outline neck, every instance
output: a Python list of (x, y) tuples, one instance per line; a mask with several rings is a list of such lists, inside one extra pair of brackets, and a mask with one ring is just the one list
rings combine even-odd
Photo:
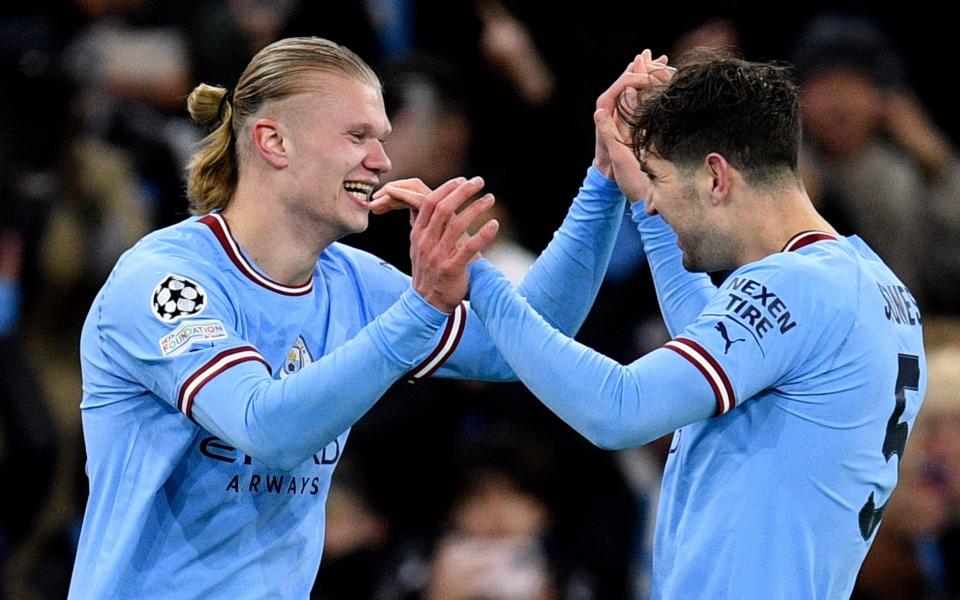
[(300, 285), (311, 277), (320, 254), (337, 239), (335, 235), (292, 211), (272, 193), (270, 186), (245, 183), (241, 179), (235, 194), (222, 214), (227, 221), (234, 237), (255, 264), (271, 279), (285, 285)]
[(742, 237), (739, 241), (738, 266), (759, 260), (767, 256), (780, 252), (784, 247), (796, 234), (806, 231), (821, 231), (837, 236), (837, 232), (815, 209), (803, 188), (791, 188), (774, 193), (757, 194), (744, 204), (746, 214), (737, 216), (739, 225), (733, 230), (742, 233)]

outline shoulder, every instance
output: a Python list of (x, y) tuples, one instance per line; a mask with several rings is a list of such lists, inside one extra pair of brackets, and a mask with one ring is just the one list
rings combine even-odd
[(843, 239), (816, 243), (796, 251), (775, 253), (755, 262), (747, 264), (733, 272), (722, 287), (738, 287), (751, 279), (776, 287), (785, 294), (800, 298), (827, 295), (832, 296), (851, 297), (856, 294), (860, 268), (854, 252)]
[(150, 310), (158, 319), (171, 321), (196, 315), (203, 311), (209, 302), (211, 292), (222, 290), (227, 284), (224, 266), (218, 264), (211, 237), (202, 224), (197, 223), (196, 219), (190, 219), (181, 223), (152, 233), (140, 240), (136, 245), (121, 256), (104, 286), (98, 299), (104, 309), (111, 309), (130, 314)]
[(797, 331), (816, 331), (825, 327), (846, 330), (856, 317), (861, 276), (857, 261), (841, 241), (817, 244), (795, 252), (780, 252), (743, 266), (730, 274), (720, 287), (721, 298), (728, 310), (764, 329), (785, 333), (796, 327)]

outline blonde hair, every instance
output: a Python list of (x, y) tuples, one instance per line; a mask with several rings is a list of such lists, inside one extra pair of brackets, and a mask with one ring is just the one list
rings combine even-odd
[(254, 56), (242, 74), (231, 99), (224, 87), (200, 84), (191, 93), (187, 102), (188, 111), (195, 122), (213, 130), (199, 143), (200, 147), (189, 162), (187, 192), (191, 213), (202, 214), (225, 207), (237, 189), (239, 165), (236, 141), (248, 118), (259, 110), (265, 103), (282, 99), (308, 90), (308, 74), (323, 73), (336, 75), (380, 87), (379, 78), (365, 62), (350, 50), (333, 42), (318, 37), (298, 37), (280, 40), (265, 47)]

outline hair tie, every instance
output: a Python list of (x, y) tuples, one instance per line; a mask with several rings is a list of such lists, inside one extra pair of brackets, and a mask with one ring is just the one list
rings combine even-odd
[(225, 91), (224, 95), (222, 97), (218, 106), (217, 115), (218, 119), (221, 124), (224, 122), (224, 110), (226, 105), (229, 101), (229, 97), (230, 95), (229, 91)]

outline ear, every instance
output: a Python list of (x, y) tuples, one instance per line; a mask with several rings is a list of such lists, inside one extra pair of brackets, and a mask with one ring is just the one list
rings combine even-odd
[(724, 201), (730, 191), (734, 175), (733, 168), (722, 155), (715, 153), (709, 153), (704, 160), (704, 165), (706, 172), (711, 179), (710, 186), (710, 191), (712, 198), (713, 204), (719, 204)]
[(289, 165), (288, 148), (288, 142), (285, 138), (281, 129), (281, 125), (276, 121), (268, 118), (261, 118), (254, 122), (251, 129), (252, 142), (256, 153), (275, 169), (284, 169)]

